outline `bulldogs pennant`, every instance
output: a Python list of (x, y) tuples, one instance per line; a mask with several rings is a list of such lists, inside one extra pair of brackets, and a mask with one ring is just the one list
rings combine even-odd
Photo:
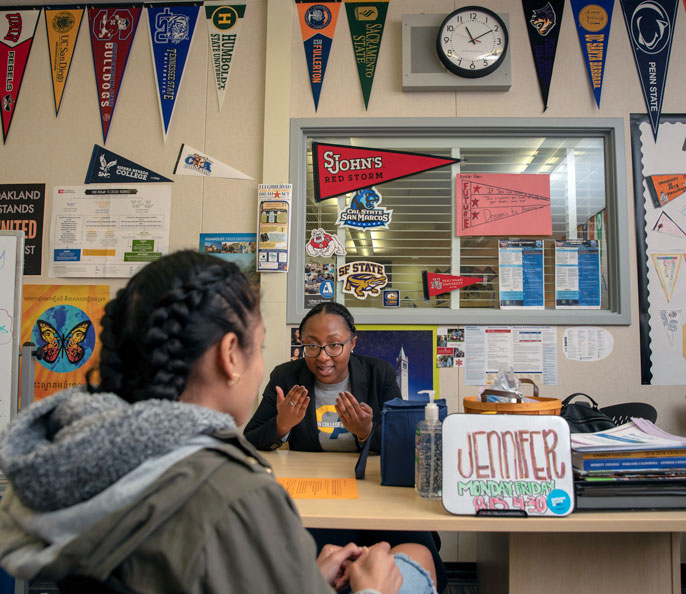
[(88, 7), (89, 26), (98, 97), (104, 142), (106, 141), (128, 57), (138, 24), (141, 11), (141, 5), (121, 6), (123, 5), (111, 6), (100, 5)]
[(40, 8), (32, 8), (16, 10), (4, 8), (0, 10), (0, 98), (1, 104), (3, 141), (6, 142), (16, 105), (38, 20), (40, 13)]
[(147, 6), (153, 61), (158, 89), (158, 99), (162, 121), (163, 135), (165, 143), (180, 88), (187, 58), (194, 33), (199, 11), (199, 3), (187, 4), (151, 4)]
[(314, 198), (316, 202), (357, 190), (460, 162), (460, 159), (438, 157), (419, 153), (312, 142), (314, 182)]
[(126, 183), (169, 182), (173, 181), (98, 145), (94, 145), (91, 158), (84, 183)]
[(321, 0), (317, 2), (306, 0), (296, 0), (311, 86), (316, 111), (317, 110), (330, 50), (333, 40), (340, 7), (340, 0)]
[(564, 0), (523, 0), (524, 14), (535, 66), (545, 110), (548, 106), (548, 98), (564, 6)]
[(603, 78), (613, 10), (614, 0), (570, 0), (579, 38), (580, 46), (586, 62), (591, 86), (597, 106), (599, 108)]
[(678, 0), (620, 0), (625, 22), (629, 37), (654, 137), (657, 140), (662, 105), (678, 4)]
[(45, 8), (45, 17), (51, 73), (56, 117), (58, 114), (72, 59), (78, 37), (83, 16), (85, 11), (83, 7), (49, 8)]
[(451, 275), (447, 274), (431, 273), (427, 271), (422, 271), (423, 294), (425, 299), (442, 294), (463, 288), (474, 284), (484, 282), (483, 278), (472, 277)]

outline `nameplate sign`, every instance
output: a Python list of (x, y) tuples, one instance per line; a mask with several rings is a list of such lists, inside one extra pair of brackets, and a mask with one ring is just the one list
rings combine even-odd
[(443, 483), (442, 498), (445, 509), (453, 514), (500, 516), (566, 516), (574, 510), (574, 496), (569, 427), (565, 419), (552, 415), (523, 415), (451, 414), (443, 421)]

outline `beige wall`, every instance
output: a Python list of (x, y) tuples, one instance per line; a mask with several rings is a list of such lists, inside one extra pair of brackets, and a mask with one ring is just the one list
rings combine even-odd
[[(547, 110), (544, 114), (520, 4), (505, 0), (488, 0), (487, 7), (510, 14), (513, 85), (508, 93), (403, 93), (401, 89), (401, 15), (423, 12), (449, 13), (459, 3), (445, 0), (395, 0), (391, 1), (369, 108), (364, 109), (345, 13), (341, 12), (318, 110), (314, 110), (295, 5), (291, 0), (249, 0), (223, 111), (219, 113), (209, 65), (205, 22), (199, 24), (167, 142), (163, 144), (145, 19), (139, 25), (106, 147), (175, 180), (172, 199), (172, 248), (196, 247), (199, 232), (254, 232), (257, 183), (282, 183), (288, 180), (288, 122), (290, 117), (622, 117), (629, 139), (628, 114), (646, 111), (619, 4), (615, 6), (601, 105), (595, 108), (569, 7), (564, 17)], [(44, 245), (47, 249), (52, 186), (82, 184), (93, 144), (102, 144), (90, 47), (85, 26), (81, 33), (59, 118), (54, 118), (44, 25), (41, 19), (7, 144), (0, 147), (0, 182), (46, 182), (48, 197)], [(630, 165), (630, 145), (626, 147), (632, 299), (632, 326), (611, 328), (616, 347), (609, 358), (592, 364), (567, 361), (559, 349), (559, 384), (542, 388), (542, 395), (563, 397), (575, 391), (586, 391), (605, 405), (628, 400), (644, 400), (657, 406), (660, 425), (669, 431), (686, 434), (685, 387), (652, 387), (640, 385), (633, 198)], [(262, 275), (263, 311), (267, 327), (266, 369), (286, 359), (285, 302), (285, 276)], [(180, 144), (185, 142), (256, 178), (254, 182), (171, 176)], [(681, 14), (677, 20), (663, 113), (685, 113), (686, 79), (681, 58), (686, 51), (686, 24)], [(454, 411), (463, 397), (475, 393), (475, 387), (464, 387), (459, 369), (441, 370), (441, 391)], [(69, 281), (44, 277), (27, 277), (27, 283), (60, 283)]]

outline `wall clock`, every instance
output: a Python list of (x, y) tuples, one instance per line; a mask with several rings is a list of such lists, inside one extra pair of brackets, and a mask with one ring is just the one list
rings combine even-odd
[(487, 8), (476, 6), (467, 6), (459, 8), (448, 15), (440, 25), (436, 39), (436, 47), (439, 58), (445, 67), (452, 73), (465, 78), (480, 78), (495, 72), (504, 62), (509, 39), (507, 28), (500, 16)]

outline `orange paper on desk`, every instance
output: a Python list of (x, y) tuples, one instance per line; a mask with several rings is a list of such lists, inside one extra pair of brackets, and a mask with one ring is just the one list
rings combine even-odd
[(547, 236), (552, 234), (552, 228), (550, 198), (550, 183), (548, 174), (457, 174), (456, 179), (456, 209), (457, 217), (456, 236)]
[(277, 480), (293, 499), (359, 499), (356, 478), (278, 478)]

